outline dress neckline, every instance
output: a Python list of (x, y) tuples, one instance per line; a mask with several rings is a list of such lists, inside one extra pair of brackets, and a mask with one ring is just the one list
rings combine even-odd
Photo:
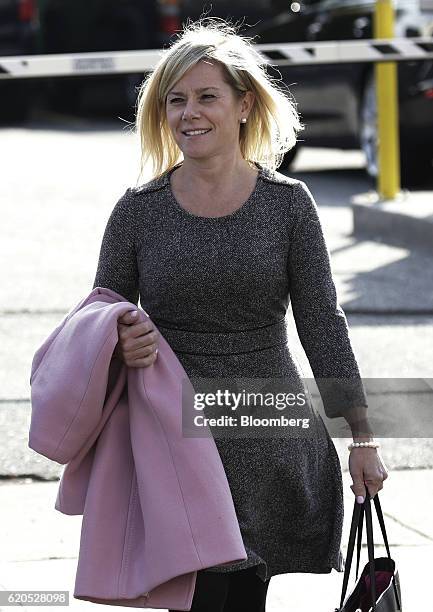
[(249, 209), (255, 200), (261, 185), (264, 169), (258, 162), (254, 162), (258, 172), (255, 185), (249, 197), (236, 209), (230, 213), (221, 216), (213, 217), (198, 215), (187, 210), (179, 203), (174, 194), (171, 185), (171, 176), (175, 170), (181, 166), (183, 162), (180, 162), (167, 171), (165, 178), (165, 182), (168, 187), (171, 203), (180, 213), (189, 218), (212, 222), (216, 222), (225, 220), (229, 220), (239, 216)]

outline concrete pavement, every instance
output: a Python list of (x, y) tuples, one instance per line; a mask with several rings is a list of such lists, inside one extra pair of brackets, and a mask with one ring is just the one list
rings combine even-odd
[[(64, 516), (53, 508), (59, 482), (28, 482), (0, 484), (0, 505), (2, 516), (0, 531), (2, 550), (0, 566), (0, 588), (4, 590), (22, 589), (29, 590), (69, 590), (69, 610), (97, 609), (95, 604), (74, 599), (73, 594), (81, 524), (81, 516)], [(401, 581), (404, 610), (428, 611), (429, 570), (433, 553), (433, 528), (430, 511), (433, 506), (433, 470), (404, 470), (391, 472), (385, 488), (380, 494), (392, 555), (397, 564)], [(333, 571), (328, 575), (286, 574), (273, 577), (270, 584), (267, 605), (267, 612), (333, 611), (339, 602), (343, 575)], [(353, 506), (353, 495), (349, 488), (350, 478), (347, 471), (344, 475), (345, 491), (345, 519), (342, 550), (346, 551), (349, 524)], [(373, 519), (377, 557), (386, 555), (377, 520)], [(362, 566), (368, 560), (364, 540)], [(349, 585), (354, 586), (354, 567)]]
[(430, 191), (412, 192), (408, 190), (402, 190), (394, 199), (381, 201), (375, 192), (359, 195), (352, 205), (354, 220), (354, 235), (359, 236), (374, 236), (391, 244), (422, 249), (433, 254), (433, 197)]

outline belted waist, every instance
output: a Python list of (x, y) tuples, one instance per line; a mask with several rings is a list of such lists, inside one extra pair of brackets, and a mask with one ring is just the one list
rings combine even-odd
[(215, 355), (232, 354), (251, 352), (276, 346), (287, 343), (287, 330), (285, 318), (276, 322), (255, 328), (222, 332), (206, 332), (165, 327), (156, 323), (157, 328), (169, 344), (173, 351), (183, 353)]

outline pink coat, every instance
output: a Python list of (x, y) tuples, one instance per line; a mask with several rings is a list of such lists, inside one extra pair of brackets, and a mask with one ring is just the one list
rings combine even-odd
[[(74, 593), (75, 598), (98, 603), (136, 607), (190, 610), (198, 570), (247, 558), (225, 472), (213, 437), (185, 437), (182, 433), (182, 410), (193, 410), (193, 388), (181, 364), (160, 332), (158, 340), (159, 351), (156, 363), (146, 368), (128, 368), (112, 356), (118, 340), (117, 321), (119, 316), (137, 307), (112, 290), (97, 287), (71, 311), (34, 354), (30, 379), (32, 408), (28, 447), (65, 466), (60, 483), (55, 508), (67, 515), (83, 514), (79, 554)], [(145, 320), (148, 314), (138, 308), (139, 320)]]

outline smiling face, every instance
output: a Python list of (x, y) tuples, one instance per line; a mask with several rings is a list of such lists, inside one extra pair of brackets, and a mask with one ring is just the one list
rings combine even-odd
[(184, 158), (205, 159), (219, 155), (232, 155), (234, 151), (240, 155), (239, 138), (240, 120), (247, 117), (253, 103), (253, 94), (249, 92), (242, 96), (238, 96), (231, 86), (225, 81), (222, 67), (216, 61), (202, 60), (188, 70), (169, 92), (166, 99), (166, 115), (168, 124), (174, 139), (183, 153)]

